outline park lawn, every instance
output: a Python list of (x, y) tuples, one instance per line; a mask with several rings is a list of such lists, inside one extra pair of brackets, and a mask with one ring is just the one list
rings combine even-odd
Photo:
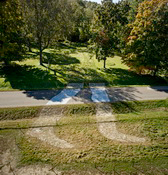
[[(95, 104), (81, 105), (67, 105), (65, 111), (65, 115), (56, 124), (54, 128), (56, 134), (59, 138), (64, 139), (75, 146), (75, 148), (69, 149), (61, 149), (46, 144), (34, 138), (27, 137), (24, 133), (28, 130), (24, 129), (31, 127), (33, 116), (31, 119), (29, 113), (26, 118), (25, 110), (30, 111), (30, 106), (28, 109), (24, 108), (25, 109), (17, 108), (23, 117), (18, 117), (18, 120), (7, 121), (5, 117), (7, 127), (7, 122), (10, 128), (15, 127), (18, 129), (1, 129), (0, 132), (1, 142), (3, 139), (7, 141), (1, 143), (1, 150), (6, 150), (9, 145), (4, 144), (10, 142), (16, 144), (18, 149), (18, 161), (17, 163), (19, 167), (28, 165), (39, 164), (50, 164), (57, 169), (62, 171), (66, 174), (83, 174), (107, 174), (105, 173), (114, 174), (150, 174), (155, 175), (168, 173), (168, 127), (168, 109), (167, 100), (162, 100), (158, 101), (133, 102), (125, 102), (130, 109), (125, 112), (122, 112), (123, 105), (122, 102), (115, 104), (116, 103), (111, 104), (115, 114), (118, 120), (116, 124), (119, 131), (128, 134), (146, 138), (146, 142), (142, 144), (134, 143), (123, 143), (109, 140), (102, 136), (99, 132), (97, 125), (95, 114)], [(31, 109), (33, 115), (38, 111), (40, 107)], [(57, 111), (60, 107), (63, 111), (63, 106), (55, 106)], [(3, 119), (0, 123), (0, 127), (3, 127), (4, 122)], [(121, 109), (119, 111), (115, 111), (119, 105)], [(6, 116), (5, 114), (1, 112), (2, 115)]]
[[(1, 67), (0, 72), (0, 90), (11, 90), (15, 89), (22, 90), (52, 89), (57, 89), (65, 87), (68, 83), (73, 82), (84, 82), (87, 87), (89, 82), (104, 82), (108, 86), (127, 86), (158, 85), (166, 85), (167, 83), (162, 78), (149, 76), (150, 75), (139, 75), (129, 70), (129, 68), (121, 62), (121, 57), (115, 56), (112, 58), (108, 58), (106, 62), (106, 69), (103, 69), (103, 61), (98, 61), (93, 53), (90, 53), (89, 49), (85, 46), (80, 46), (73, 44), (61, 44), (55, 48), (45, 49), (43, 52), (43, 59), (45, 67), (39, 65), (39, 57), (37, 49), (33, 49), (32, 52), (28, 52), (25, 56), (26, 60), (19, 62), (13, 62), (12, 66), (8, 67)], [(49, 66), (51, 70), (48, 69), (48, 59), (50, 63)]]

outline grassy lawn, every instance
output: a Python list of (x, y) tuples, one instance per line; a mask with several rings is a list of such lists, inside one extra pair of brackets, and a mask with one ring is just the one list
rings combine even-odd
[(98, 62), (95, 57), (95, 55), (91, 54), (86, 46), (71, 44), (61, 44), (55, 48), (52, 48), (44, 50), (43, 55), (44, 62), (46, 67), (48, 66), (48, 59), (50, 63), (50, 68), (54, 70), (54, 71), (49, 70), (46, 68), (39, 65), (39, 61), (38, 50), (34, 49), (30, 52), (25, 55), (25, 60), (21, 62), (15, 62), (9, 67), (0, 67), (0, 90), (7, 90), (18, 89), (22, 90), (45, 89), (55, 89), (62, 88), (70, 82), (84, 82), (86, 86), (90, 82), (105, 82), (109, 86), (121, 86), (144, 85), (166, 85), (166, 83), (163, 79), (156, 77), (155, 78), (148, 75), (139, 75), (129, 70), (127, 66), (121, 63), (121, 58), (117, 56), (107, 59), (106, 70), (103, 69), (103, 61)]
[[(3, 128), (4, 125), (21, 129), (10, 129), (0, 130), (1, 144), (1, 151), (6, 150), (10, 146), (5, 144), (5, 143), (12, 139), (17, 146), (18, 150), (18, 166), (24, 166), (32, 164), (50, 164), (66, 174), (78, 173), (79, 174), (126, 174), (167, 174), (168, 172), (168, 125), (168, 100), (161, 100), (159, 101), (113, 103), (111, 105), (113, 110), (118, 120), (116, 123), (119, 131), (125, 133), (146, 138), (146, 142), (142, 144), (134, 143), (123, 143), (114, 141), (107, 139), (101, 135), (98, 129), (95, 114), (95, 104), (81, 105), (76, 105), (48, 107), (54, 110), (62, 111), (64, 115), (57, 123), (54, 128), (55, 133), (59, 138), (64, 139), (76, 146), (71, 149), (62, 149), (51, 146), (34, 138), (28, 137), (24, 134), (27, 130), (22, 128), (31, 127), (33, 118), (39, 115), (34, 111), (39, 111), (41, 107), (33, 108), (32, 113), (35, 116), (30, 117), (25, 115), (26, 108), (18, 108), (18, 116), (20, 112), (20, 117), (11, 118), (14, 120), (6, 120), (10, 117), (5, 117), (6, 125), (3, 119), (0, 122), (0, 128)], [(7, 114), (10, 116), (9, 109), (3, 112), (5, 113), (0, 112), (0, 116)], [(30, 107), (27, 109), (30, 114)], [(127, 106), (126, 111), (124, 111), (125, 106)]]

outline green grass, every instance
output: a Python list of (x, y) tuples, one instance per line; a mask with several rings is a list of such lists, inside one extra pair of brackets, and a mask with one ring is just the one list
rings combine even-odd
[[(34, 118), (39, 117), (40, 113), (46, 111), (45, 113), (47, 113), (44, 115), (52, 115), (52, 112), (57, 111), (57, 115), (63, 114), (65, 116), (82, 115), (91, 116), (96, 114), (96, 105), (95, 103), (91, 103), (89, 104), (77, 104), (61, 105), (51, 106), (25, 107), (5, 108), (0, 108), (0, 121), (7, 120), (27, 119), (31, 119)], [(138, 101), (132, 101), (122, 102), (108, 103), (110, 104), (114, 114), (120, 114), (137, 113), (141, 111), (150, 110), (167, 110), (168, 106), (168, 101), (167, 99), (165, 100), (158, 100)]]
[[(120, 128), (120, 131), (127, 131), (128, 134), (136, 134), (138, 129), (139, 128), (143, 126), (143, 132), (144, 132), (146, 137), (150, 138), (150, 141), (154, 144), (162, 144), (166, 145), (168, 142), (168, 136), (167, 138), (168, 132), (167, 128), (168, 126), (168, 108), (163, 110), (156, 109), (154, 110), (149, 110), (137, 113), (121, 114), (117, 115), (118, 121), (119, 119), (119, 123), (118, 127)], [(139, 129), (139, 135), (142, 134)]]
[(23, 119), (27, 119), (31, 118), (38, 117), (41, 109), (43, 107), (16, 107), (14, 108), (0, 108), (0, 121), (3, 120), (12, 120)]
[[(14, 119), (10, 121), (6, 118), (0, 122), (0, 128), (6, 122), (9, 127), (20, 127), (20, 130), (0, 130), (0, 137), (6, 140), (0, 145), (2, 145), (1, 149), (6, 149), (7, 145), (5, 144), (8, 140), (13, 138), (15, 141), (19, 150), (19, 166), (38, 163), (51, 164), (58, 169), (62, 170), (66, 174), (77, 173), (82, 174), (114, 174), (112, 173), (121, 174), (153, 174), (151, 175), (166, 174), (168, 171), (168, 125), (168, 100), (159, 100), (157, 101), (131, 102), (124, 102), (111, 103), (111, 106), (118, 120), (116, 123), (119, 131), (125, 133), (146, 138), (146, 142), (142, 144), (136, 143), (121, 143), (107, 139), (100, 134), (97, 126), (95, 114), (95, 104), (74, 105), (62, 106), (52, 106), (46, 107), (45, 111), (50, 111), (49, 116), (52, 112), (52, 110), (56, 110), (58, 114), (62, 112), (65, 115), (57, 123), (54, 128), (55, 132), (58, 137), (67, 141), (75, 145), (75, 149), (60, 149), (46, 144), (34, 138), (28, 138), (24, 133), (28, 130), (24, 130), (21, 128), (30, 127), (34, 117), (24, 119), (24, 115), (20, 112), (21, 117), (16, 118), (8, 117)], [(17, 112), (12, 109), (8, 108), (10, 116)], [(43, 110), (39, 106), (36, 110)], [(22, 111), (19, 107), (17, 111)], [(22, 110), (26, 111), (26, 107)], [(27, 111), (31, 111), (28, 107)]]
[[(82, 82), (86, 83), (95, 82), (105, 82), (109, 86), (113, 86), (152, 85), (166, 85), (167, 83), (162, 78), (156, 77), (155, 78), (149, 75), (139, 75), (129, 70), (129, 68), (121, 62), (121, 58), (117, 56), (107, 59), (106, 70), (103, 69), (103, 61), (98, 62), (95, 57), (95, 55), (90, 53), (88, 48), (85, 46), (81, 46), (74, 43), (70, 45), (66, 43), (67, 44), (61, 44), (55, 48), (46, 49), (43, 53), (43, 60), (46, 66), (48, 66), (48, 60), (50, 60), (50, 69), (55, 70), (51, 71), (44, 67), (39, 65), (39, 55), (38, 50), (34, 49), (32, 52), (28, 52), (25, 56), (25, 60), (21, 62), (15, 62), (9, 67), (0, 67), (0, 90), (7, 90), (18, 89), (22, 90), (45, 89), (55, 89), (62, 88), (70, 82)], [(57, 72), (55, 76), (54, 71)]]
[(10, 82), (8, 81), (4, 78), (0, 78), (0, 90), (11, 90), (12, 88)]
[(141, 101), (137, 101), (121, 102), (111, 103), (111, 107), (112, 107), (114, 113), (116, 114), (129, 113), (133, 112), (135, 113), (141, 111), (147, 110), (151, 110), (158, 109), (156, 110), (167, 108), (168, 106), (168, 99), (164, 100), (157, 100)]

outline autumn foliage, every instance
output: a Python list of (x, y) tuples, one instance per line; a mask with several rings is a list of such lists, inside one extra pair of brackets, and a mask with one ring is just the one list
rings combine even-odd
[(168, 0), (151, 0), (149, 1), (147, 0), (139, 4), (138, 11), (135, 21), (131, 24), (129, 24), (130, 32), (126, 42), (125, 55), (123, 59), (124, 62), (139, 73), (151, 73), (155, 75), (160, 72), (164, 72), (168, 70), (168, 14)]

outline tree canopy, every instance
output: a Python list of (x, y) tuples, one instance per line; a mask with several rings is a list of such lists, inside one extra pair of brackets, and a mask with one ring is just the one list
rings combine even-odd
[(51, 44), (53, 40), (61, 38), (63, 38), (68, 29), (69, 20), (69, 16), (68, 14), (69, 10), (67, 5), (68, 1), (66, 0), (47, 0), (49, 1), (41, 0), (24, 0), (22, 2), (24, 18), (26, 24), (25, 28), (27, 29), (27, 34), (30, 41), (30, 36), (32, 36), (35, 46), (39, 49), (40, 53), (40, 64), (42, 64), (42, 51), (46, 48)]
[(122, 1), (116, 4), (111, 1), (102, 1), (102, 5), (99, 5), (95, 12), (95, 19), (93, 29), (94, 36), (94, 40), (96, 44), (96, 53), (98, 60), (104, 59), (104, 69), (105, 67), (105, 63), (106, 57), (111, 56), (113, 56), (116, 51), (117, 53), (117, 50), (120, 50), (122, 34), (123, 31), (125, 26), (128, 22), (127, 17), (129, 10), (129, 5), (126, 1)]
[(21, 12), (19, 6), (20, 5), (18, 1), (14, 0), (8, 0), (6, 1), (1, 1), (0, 4), (0, 48), (0, 60), (5, 62), (5, 64), (9, 64), (11, 60), (12, 61), (17, 60), (22, 60), (23, 58), (22, 56), (24, 52), (23, 43), (24, 42), (22, 33), (23, 29), (23, 20)]
[(167, 63), (168, 53), (167, 47), (168, 45), (168, 9), (167, 0), (152, 0), (150, 1), (145, 1), (140, 4), (139, 3), (138, 12), (135, 21), (131, 24), (129, 26), (131, 30), (127, 39), (127, 45), (125, 51), (126, 56), (124, 58), (124, 62), (128, 65), (133, 69), (140, 73), (147, 71), (151, 72), (155, 76), (159, 71), (163, 70), (167, 70), (168, 62)]
[(106, 66), (106, 58), (118, 54), (123, 55), (123, 62), (129, 66), (133, 70), (137, 71), (138, 73), (163, 74), (168, 71), (168, 52), (167, 48), (168, 44), (168, 0), (124, 0), (114, 3), (110, 0), (103, 0), (101, 4), (90, 2), (83, 0), (5, 0), (0, 2), (0, 60), (8, 64), (12, 61), (23, 59), (24, 50), (26, 49), (30, 51), (32, 47), (37, 48), (39, 51), (41, 66), (43, 63), (43, 50), (51, 46), (60, 41), (68, 40), (74, 42), (86, 42), (91, 41), (90, 43), (94, 45), (94, 50), (96, 53), (96, 57), (99, 61), (104, 59), (104, 69)]

